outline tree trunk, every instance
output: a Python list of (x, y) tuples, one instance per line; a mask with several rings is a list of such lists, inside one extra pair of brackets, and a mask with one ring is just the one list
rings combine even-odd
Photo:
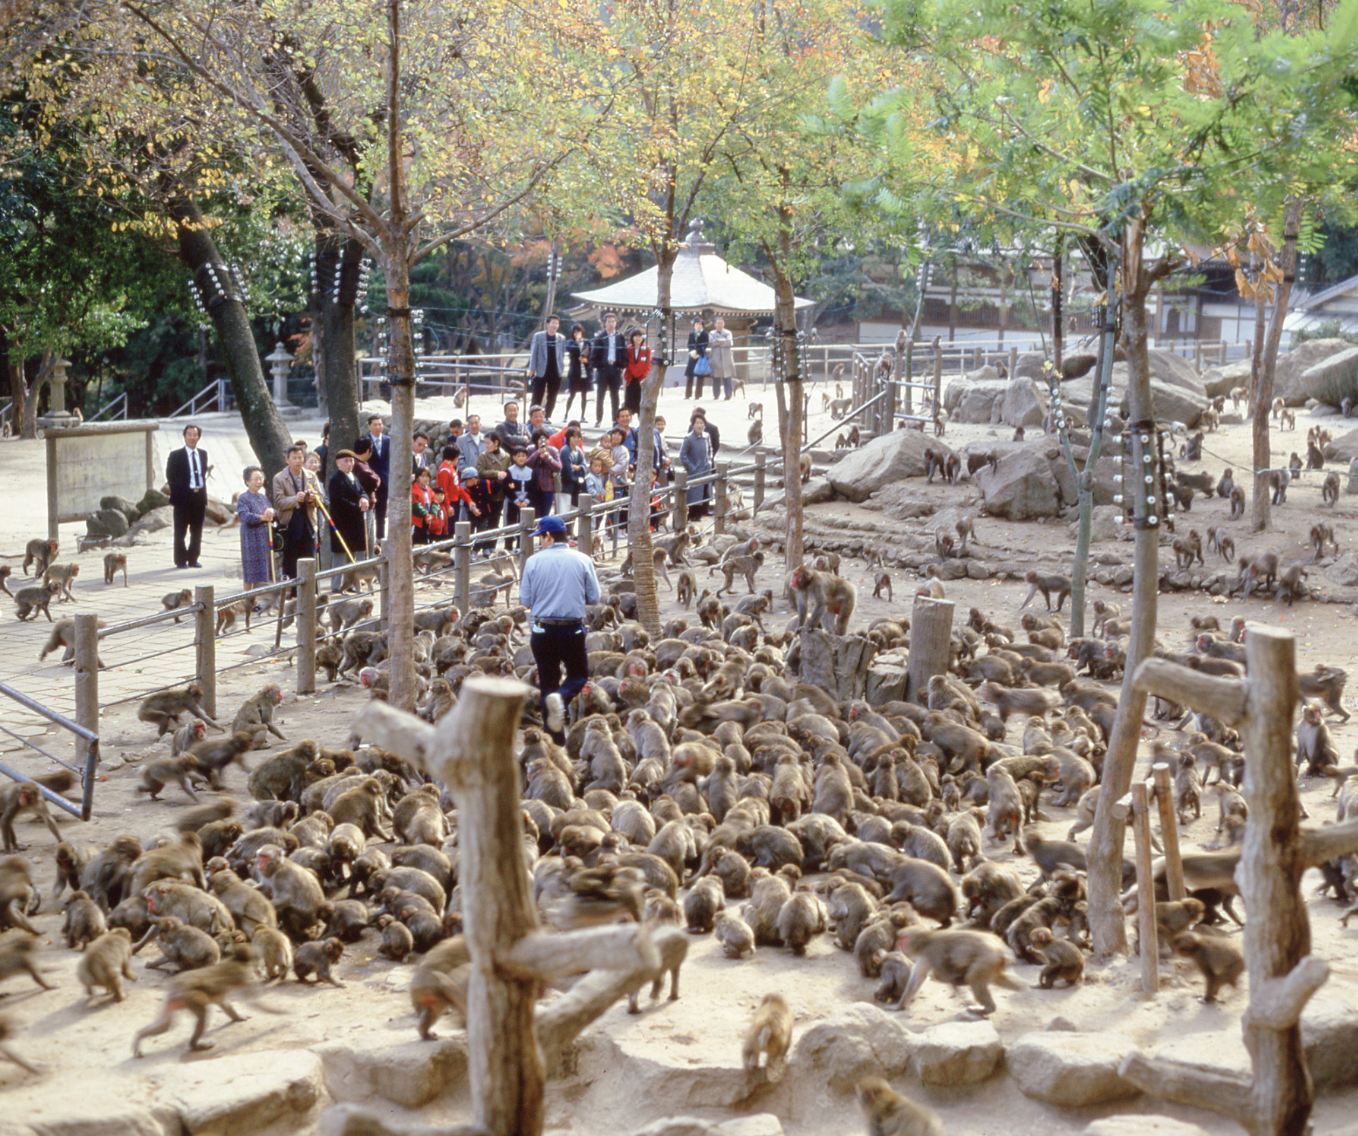
[(27, 384), (27, 391), (23, 399), (22, 413), (25, 432), (20, 435), (25, 438), (36, 438), (37, 421), (42, 393), (52, 375), (54, 356), (50, 350), (43, 353), (38, 372)]
[[(1252, 429), (1254, 467), (1257, 471), (1271, 466), (1269, 407), (1272, 401), (1277, 357), (1283, 328), (1295, 279), (1300, 222), (1305, 205), (1303, 198), (1291, 197), (1285, 210), (1283, 242), (1278, 259), (1283, 278), (1277, 285), (1274, 307), (1266, 338), (1256, 334), (1256, 352), (1251, 374), (1251, 404), (1254, 414)], [(1263, 531), (1269, 524), (1270, 497), (1267, 481), (1262, 478), (1255, 478), (1251, 531)]]
[[(1125, 823), (1113, 813), (1115, 804), (1129, 792), (1147, 694), (1133, 682), (1138, 664), (1151, 653), (1157, 616), (1159, 525), (1147, 524), (1155, 509), (1146, 505), (1144, 494), (1138, 494), (1133, 512), (1138, 525), (1135, 533), (1132, 626), (1119, 705), (1103, 766), (1101, 790), (1088, 855), (1089, 914), (1095, 954), (1103, 958), (1126, 951), (1125, 917), (1120, 901)], [(1122, 238), (1125, 325), (1124, 332), (1128, 360), (1129, 433), (1139, 426), (1138, 436), (1148, 437), (1147, 450), (1154, 453), (1155, 439), (1148, 353), (1146, 299), (1155, 281), (1142, 262), (1147, 218), (1143, 211), (1128, 219)]]
[[(223, 298), (214, 290), (210, 296), (205, 296), (238, 408), (257, 463), (266, 471), (276, 471), (282, 467), (292, 437), (274, 403), (270, 386), (265, 379), (260, 358), (243, 302), (234, 298)], [(174, 224), (181, 258), (190, 269), (200, 289), (211, 289), (211, 277), (207, 270), (209, 265), (220, 267), (223, 263), (201, 212), (193, 199), (185, 196), (173, 196), (166, 201), (166, 212)]]
[[(1269, 409), (1272, 399), (1272, 373), (1266, 375), (1262, 364), (1266, 331), (1265, 304), (1260, 295), (1255, 296), (1255, 323), (1251, 349), (1250, 403), (1252, 412), (1252, 446), (1254, 471), (1270, 468), (1271, 462), (1271, 450), (1269, 436)], [(1250, 531), (1255, 532), (1263, 531), (1269, 526), (1271, 501), (1269, 478), (1254, 476), (1253, 481), (1253, 496)], [(1257, 255), (1252, 253), (1255, 280), (1260, 281), (1262, 264)]]
[(783, 457), (784, 503), (786, 511), (785, 546), (785, 566), (789, 573), (804, 562), (804, 545), (802, 490), (800, 464), (803, 412), (805, 404), (803, 396), (803, 378), (800, 368), (800, 354), (797, 350), (795, 296), (792, 280), (786, 270), (792, 255), (791, 208), (783, 204), (780, 208), (780, 225), (777, 248), (779, 257), (771, 258), (775, 285), (775, 334), (782, 337), (785, 352), (792, 352), (785, 369), (786, 392), (779, 390), (779, 423)]
[[(360, 432), (360, 396), (356, 358), (354, 283), (364, 250), (359, 242), (328, 229), (317, 229), (315, 240), (318, 272), (317, 321), (315, 332), (318, 397), (331, 424), (332, 452), (351, 444)], [(334, 287), (335, 266), (340, 268), (344, 285), (339, 290)]]
[(1053, 267), (1051, 283), (1052, 325), (1052, 364), (1059, 381), (1063, 367), (1064, 343), (1063, 288), (1063, 262), (1065, 242), (1064, 235), (1058, 234), (1053, 254)]
[(667, 238), (661, 247), (658, 259), (657, 307), (661, 313), (661, 327), (664, 340), (654, 352), (652, 368), (642, 387), (636, 458), (636, 475), (630, 491), (628, 533), (639, 622), (656, 641), (661, 631), (649, 517), (654, 469), (654, 424), (660, 395), (674, 345), (669, 339), (672, 274), (677, 252), (673, 239)]

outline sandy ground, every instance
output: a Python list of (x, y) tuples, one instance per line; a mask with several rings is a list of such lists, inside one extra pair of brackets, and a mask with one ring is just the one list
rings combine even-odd
[[(201, 1059), (184, 1057), (187, 1023), (151, 1043), (145, 1064), (131, 1061), (127, 1037), (154, 1017), (165, 978), (136, 961), (138, 980), (124, 1003), (87, 1002), (74, 979), (76, 955), (60, 945), (60, 916), (49, 902), (36, 920), (44, 940), (42, 963), (60, 989), (41, 993), (25, 977), (8, 980), (3, 1005), (20, 1029), (15, 1048), (45, 1070), (38, 1078), (0, 1062), (0, 1098), (25, 1119), (51, 1118), (154, 1095), (148, 1073)], [(763, 947), (745, 963), (724, 960), (708, 936), (693, 938), (678, 1003), (659, 1002), (635, 1019), (616, 1006), (597, 1024), (627, 1053), (678, 1071), (738, 1064), (740, 1038), (754, 1006), (769, 989), (786, 993), (801, 1029), (850, 1002), (870, 1002), (876, 982), (860, 978), (851, 958), (820, 937), (802, 959)], [(1142, 997), (1136, 960), (1089, 967), (1084, 985), (1074, 990), (1001, 992), (994, 1024), (1006, 1042), (1061, 1016), (1083, 1030), (1115, 1030), (1147, 1048), (1174, 1044), (1179, 1055), (1229, 1063), (1243, 1060), (1239, 1021), (1247, 992), (1228, 993), (1220, 1006), (1203, 1006), (1199, 980), (1167, 962), (1157, 998)], [(346, 989), (305, 990), (290, 982), (267, 997), (291, 1016), (254, 1015), (246, 1023), (213, 1030), (214, 1057), (309, 1047), (329, 1038), (373, 1048), (414, 1040), (416, 1028), (405, 991), (411, 969), (376, 958), (372, 935), (347, 950), (340, 970)], [(60, 817), (66, 838), (103, 842), (126, 830), (147, 839), (168, 828), (188, 802), (173, 788), (156, 804), (135, 793), (139, 762), (169, 750), (119, 697), (152, 677), (173, 682), (192, 671), (186, 631), (165, 630), (136, 643), (110, 645), (101, 731), (107, 778), (98, 788), (95, 819), (88, 826)], [(225, 716), (267, 681), (280, 682), (286, 695), (279, 718), (287, 736), (340, 744), (365, 695), (345, 683), (295, 698), (287, 660), (260, 660), (247, 653), (272, 639), (272, 627), (222, 642), (219, 710)], [(1078, 1132), (1096, 1114), (1146, 1111), (1182, 1117), (1221, 1134), (1234, 1129), (1209, 1115), (1138, 1099), (1113, 1109), (1061, 1111), (1025, 1099), (1002, 1077), (970, 1090), (932, 1091), (904, 1078), (899, 1086), (937, 1107), (953, 1133), (1007, 1133), (1040, 1125), (1052, 1133)], [(1200, 594), (1161, 596), (1158, 638), (1168, 646), (1184, 643), (1190, 614), (1211, 612), (1224, 622), (1237, 611), (1296, 631), (1300, 668), (1324, 661), (1352, 669), (1357, 662), (1351, 609), (1342, 605), (1215, 604)], [(168, 532), (133, 550), (132, 588), (78, 584), (79, 607), (112, 620), (129, 616), (182, 579), (233, 589), (237, 535), (229, 528), (207, 534), (201, 573), (169, 569)], [(655, 1115), (644, 1090), (631, 1083), (624, 1065), (608, 1071), (594, 1067), (552, 1087), (548, 1121), (580, 1131), (627, 1131)], [(41, 450), (31, 443), (0, 443), (0, 475), (11, 499), (1, 552), (10, 556), (42, 528)], [(1304, 879), (1316, 950), (1333, 968), (1318, 998), (1357, 1007), (1358, 964), (1334, 901), (1313, 897), (1318, 879), (1313, 871)], [(4, 680), (45, 701), (69, 702), (69, 670), (35, 663), (47, 626), (0, 623)], [(981, 517), (976, 526), (982, 553), (1001, 563), (1068, 554), (1073, 544), (1063, 523), (1013, 525)], [(1293, 489), (1269, 533), (1249, 538), (1235, 525), (1240, 552), (1272, 547), (1284, 561), (1301, 556), (1304, 533), (1319, 502), (1318, 478)], [(947, 587), (960, 612), (975, 604), (1001, 622), (1014, 623), (1024, 588), (1016, 583), (960, 581)], [(788, 1132), (807, 1136), (859, 1130), (859, 1120), (844, 1097), (826, 1095), (822, 1105), (782, 1117)], [(838, 503), (807, 510), (811, 523), (880, 525), (884, 542), (896, 531), (930, 532), (929, 521), (888, 522), (870, 508)], [(856, 560), (843, 569), (859, 586), (861, 619), (909, 612), (910, 581), (898, 570), (895, 604), (872, 600), (870, 573)], [(1236, 425), (1209, 437), (1205, 468), (1248, 467), (1248, 427)], [(909, 1023), (919, 1027), (959, 1016), (952, 993), (931, 982), (912, 1006)], [(38, 880), (49, 896), (53, 881), (52, 840), (43, 828), (24, 823), (19, 831)], [(708, 408), (732, 451), (743, 438), (748, 400)], [(1353, 1094), (1322, 1097), (1315, 1112), (1316, 1132), (1334, 1131), (1352, 1116)], [(1303, 798), (1315, 824), (1334, 817), (1328, 783), (1302, 782)], [(69, 745), (3, 705), (0, 721), (59, 750)], [(205, 447), (245, 449), (225, 420), (205, 422)], [(1182, 834), (1187, 849), (1210, 842), (1216, 821), (1214, 806)], [(1191, 520), (1201, 530), (1226, 518), (1225, 501), (1195, 505)], [(36, 773), (47, 763), (16, 753), (17, 742), (5, 737), (1, 760)], [(1047, 834), (1065, 836), (1072, 812), (1045, 804)], [(1351, 752), (1358, 737), (1358, 719), (1332, 726), (1341, 754)], [(1353, 499), (1342, 497), (1335, 523), (1342, 551), (1348, 546)], [(992, 434), (985, 427), (951, 427), (947, 439), (953, 446)], [(975, 496), (966, 484), (939, 489), (939, 504), (959, 504)], [(245, 773), (233, 767), (226, 775), (230, 796), (245, 799)], [(421, 1114), (434, 1122), (457, 1115), (456, 1098)], [(1277, 450), (1283, 459), (1311, 423), (1301, 416), (1298, 435), (1282, 435)], [(100, 552), (77, 557), (91, 579), (99, 581)], [(671, 392), (661, 406), (673, 423), (687, 416)], [(1015, 862), (1012, 850), (987, 844), (986, 852), (999, 862)], [(761, 576), (770, 585), (784, 569), (775, 556)], [(1020, 965), (1014, 971), (1024, 986), (1035, 980), (1036, 968)], [(1035, 866), (1021, 858), (1015, 864), (1025, 879), (1035, 876)], [(1129, 543), (1095, 547), (1130, 557)], [(420, 406), (420, 417), (442, 416), (445, 409)], [(1111, 590), (1094, 586), (1090, 598), (1115, 598)], [(319, 436), (313, 424), (300, 424), (299, 437)], [(73, 547), (75, 527), (63, 530), (63, 547)], [(671, 598), (661, 597), (666, 614), (677, 612)], [(165, 649), (155, 660), (125, 661)]]

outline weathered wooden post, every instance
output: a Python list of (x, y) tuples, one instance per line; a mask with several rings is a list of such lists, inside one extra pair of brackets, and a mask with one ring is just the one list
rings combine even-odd
[(197, 609), (194, 614), (196, 641), (196, 657), (195, 664), (197, 681), (203, 692), (203, 707), (211, 717), (217, 718), (216, 698), (215, 635), (216, 631), (215, 592), (213, 585), (196, 586), (194, 596)]
[(1011, 382), (1015, 379), (1017, 371), (1019, 353), (1017, 345), (1011, 345), (1009, 349), (1007, 369), (1007, 377)]
[(762, 449), (755, 453), (755, 465), (752, 513), (756, 515), (764, 500), (766, 488), (766, 454)]
[(1138, 923), (1142, 986), (1143, 993), (1151, 997), (1159, 991), (1159, 953), (1154, 898), (1154, 873), (1152, 856), (1148, 786), (1143, 782), (1136, 782), (1131, 786), (1132, 814), (1138, 890)]
[(687, 471), (681, 467), (675, 468), (673, 487), (674, 499), (672, 527), (675, 533), (680, 533), (686, 529), (688, 522), (687, 485)]
[[(98, 618), (96, 613), (76, 613), (74, 620), (74, 680), (75, 720), (77, 724), (97, 734), (99, 730), (98, 671)], [(84, 739), (75, 736), (75, 763), (83, 766), (88, 744)]]
[(532, 508), (525, 508), (520, 511), (519, 562), (519, 571), (521, 576), (533, 551), (534, 533), (537, 523), (535, 512)]
[(1218, 366), (1226, 366), (1228, 355), (1228, 346), (1227, 342), (1224, 338), (1219, 342), (1218, 357)]
[(907, 687), (904, 699), (923, 705), (927, 702), (927, 690), (929, 679), (935, 675), (946, 673), (951, 656), (951, 627), (955, 605), (951, 601), (937, 600), (924, 596), (916, 596), (913, 604), (910, 644), (907, 663)]
[(469, 521), (460, 521), (455, 524), (454, 531), (455, 544), (453, 550), (454, 582), (454, 602), (459, 611), (464, 613), (470, 609), (471, 526)]
[(297, 564), (298, 582), (296, 607), (297, 627), (296, 688), (297, 694), (307, 694), (315, 692), (316, 605), (317, 595), (316, 568), (318, 564), (313, 557), (299, 560)]
[(1152, 770), (1155, 796), (1161, 824), (1162, 841), (1164, 848), (1166, 884), (1170, 901), (1181, 901), (1186, 895), (1174, 803), (1171, 767), (1166, 763), (1156, 763)]
[[(661, 960), (648, 930), (635, 923), (556, 933), (541, 932), (519, 850), (521, 838), (519, 767), (514, 758), (514, 736), (529, 687), (513, 679), (472, 676), (464, 683), (458, 705), (434, 727), (378, 701), (367, 704), (354, 722), (355, 732), (418, 766), (447, 788), (457, 805), (464, 929), (473, 969), (467, 993), (468, 1068), (474, 1123), (492, 1136), (536, 1136), (542, 1131), (545, 1072), (574, 1036), (644, 974), (653, 974)], [(544, 980), (601, 968), (584, 979), (535, 1019), (535, 1001)], [(379, 1117), (367, 1117), (364, 1126), (345, 1129), (372, 1133), (390, 1131)]]
[(378, 594), (381, 600), (380, 630), (384, 635), (390, 632), (390, 618), (391, 604), (389, 600), (391, 575), (387, 549), (385, 547), (378, 563)]
[(728, 503), (727, 497), (729, 476), (729, 462), (719, 462), (716, 466), (716, 479), (713, 488), (714, 492), (713, 513), (714, 522), (713, 527), (714, 535), (720, 535), (725, 532)]
[(1358, 848), (1358, 821), (1308, 831), (1299, 829), (1300, 806), (1291, 759), (1291, 729), (1297, 698), (1294, 635), (1277, 628), (1255, 625), (1246, 630), (1247, 679), (1212, 677), (1161, 659), (1144, 659), (1134, 677), (1139, 688), (1201, 711), (1242, 732), (1247, 759), (1242, 790), (1249, 809), (1236, 881), (1249, 915), (1243, 933), (1250, 1002), (1242, 1024), (1253, 1069), (1252, 1078), (1217, 1073), (1182, 1062), (1130, 1053), (1122, 1062), (1121, 1074), (1146, 1093), (1207, 1109), (1232, 1118), (1254, 1136), (1287, 1136), (1307, 1130), (1314, 1092), (1301, 1042), (1300, 1017), (1308, 999), (1328, 978), (1329, 966), (1311, 952), (1309, 922), (1299, 883), (1305, 868)]
[(582, 505), (579, 515), (577, 531), (577, 549), (588, 556), (592, 556), (594, 543), (593, 504), (592, 500), (587, 499)]

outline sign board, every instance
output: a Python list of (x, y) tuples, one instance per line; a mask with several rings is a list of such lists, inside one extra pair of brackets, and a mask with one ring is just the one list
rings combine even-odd
[(45, 429), (47, 461), (48, 534), (51, 539), (58, 539), (58, 524), (82, 520), (91, 512), (99, 510), (102, 497), (120, 496), (136, 502), (155, 484), (152, 434), (160, 427), (156, 421), (125, 421)]

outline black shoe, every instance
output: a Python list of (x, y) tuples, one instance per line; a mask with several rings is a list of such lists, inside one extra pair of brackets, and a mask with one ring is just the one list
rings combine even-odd
[(195, 561), (185, 566), (194, 569), (200, 569), (202, 566), (200, 562)]

